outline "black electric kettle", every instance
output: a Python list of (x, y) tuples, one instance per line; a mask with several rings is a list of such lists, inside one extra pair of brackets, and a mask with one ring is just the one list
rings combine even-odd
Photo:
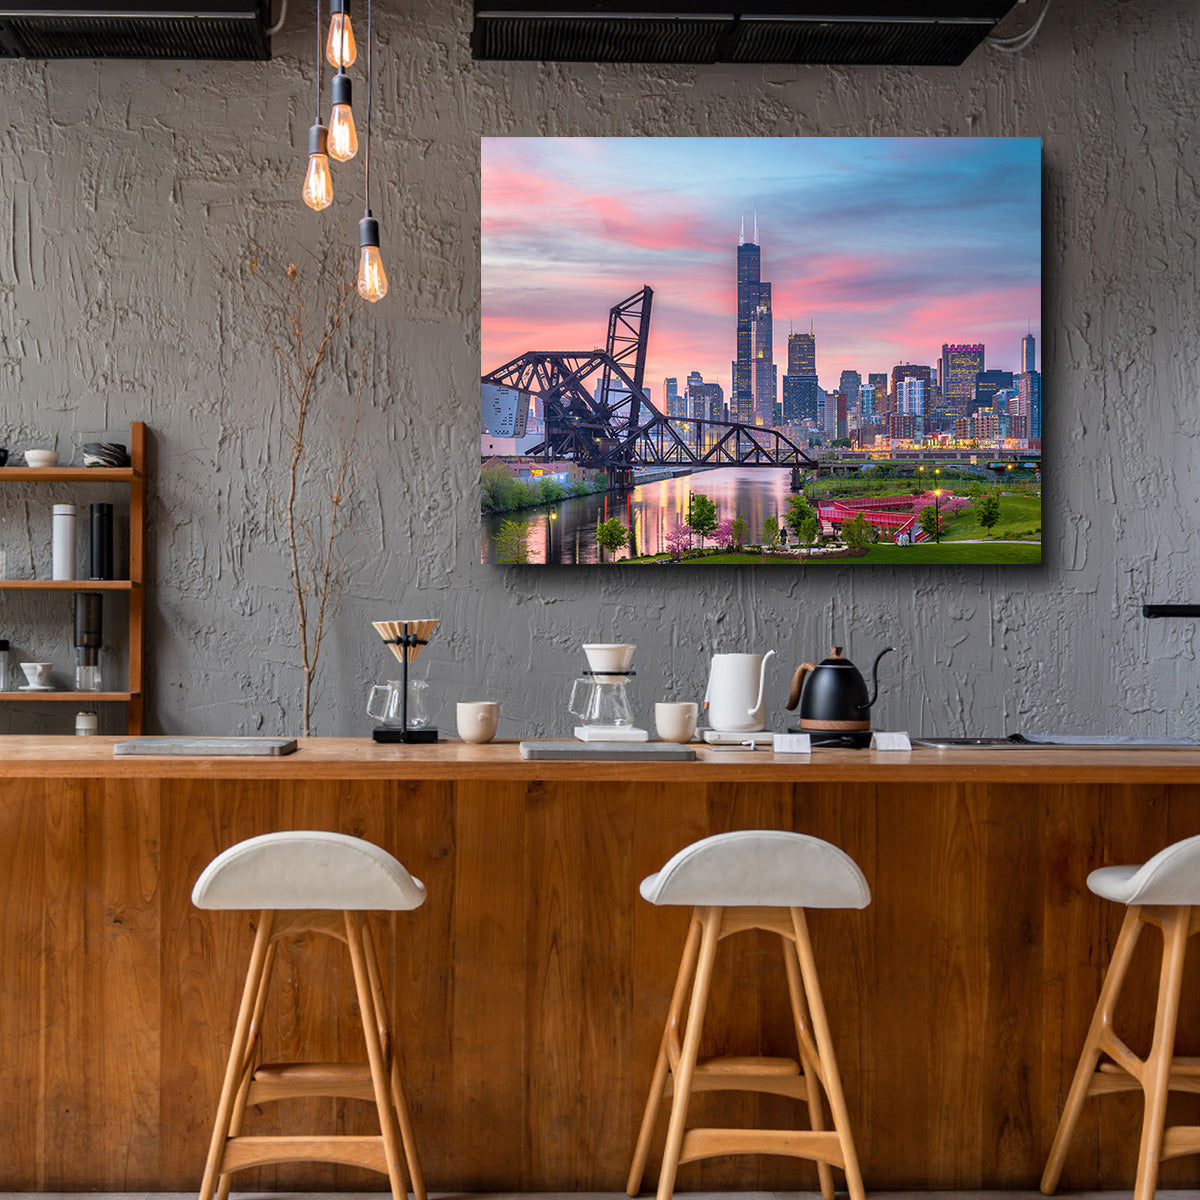
[(869, 711), (878, 696), (877, 670), (880, 660), (895, 647), (887, 647), (876, 657), (872, 669), (872, 693), (869, 698), (865, 680), (853, 663), (842, 655), (842, 646), (832, 646), (830, 656), (819, 664), (803, 663), (795, 671), (786, 708), (793, 711), (800, 704), (800, 730), (842, 732), (870, 730)]

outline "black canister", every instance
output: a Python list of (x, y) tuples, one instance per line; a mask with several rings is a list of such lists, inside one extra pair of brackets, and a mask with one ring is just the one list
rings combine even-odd
[(91, 508), (91, 527), (90, 570), (89, 578), (97, 580), (109, 580), (113, 578), (113, 511), (111, 503), (92, 503)]

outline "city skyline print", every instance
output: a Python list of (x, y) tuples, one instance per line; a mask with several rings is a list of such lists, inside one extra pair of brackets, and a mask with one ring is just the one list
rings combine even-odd
[(485, 138), (481, 148), (481, 559), (486, 563), (638, 566), (1037, 563), (1041, 545), (1041, 146), (1033, 138)]

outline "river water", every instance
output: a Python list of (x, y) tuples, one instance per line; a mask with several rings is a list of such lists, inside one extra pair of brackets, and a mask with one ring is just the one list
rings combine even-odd
[(565, 500), (551, 507), (487, 516), (482, 519), (482, 564), (494, 563), (497, 559), (495, 540), (505, 520), (524, 522), (529, 526), (526, 542), (530, 564), (595, 564), (601, 559), (595, 538), (597, 522), (615, 516), (632, 532), (633, 544), (616, 553), (617, 559), (666, 551), (665, 538), (676, 522), (686, 518), (691, 491), (705, 494), (717, 504), (719, 521), (741, 515), (749, 527), (751, 543), (759, 540), (764, 519), (773, 515), (785, 523), (790, 480), (790, 469), (729, 467), (636, 486), (629, 491), (604, 493)]

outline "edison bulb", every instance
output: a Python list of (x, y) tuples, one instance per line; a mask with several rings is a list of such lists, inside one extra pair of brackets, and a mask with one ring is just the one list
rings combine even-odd
[(357, 284), (357, 290), (364, 299), (373, 303), (383, 298), (388, 290), (388, 283), (378, 246), (364, 246), (361, 250)]
[(309, 164), (302, 192), (304, 202), (315, 211), (320, 211), (332, 204), (333, 190), (327, 155), (328, 145), (328, 131), (323, 124), (318, 123), (310, 127), (309, 140)]
[(331, 92), (332, 104), (332, 113), (329, 126), (328, 151), (331, 156), (342, 163), (357, 155), (358, 139), (351, 106), (352, 96), (351, 81), (344, 72), (339, 71), (333, 81)]
[(347, 12), (334, 12), (331, 19), (326, 49), (326, 58), (330, 65), (336, 67), (351, 66), (356, 61), (357, 51), (350, 17)]

